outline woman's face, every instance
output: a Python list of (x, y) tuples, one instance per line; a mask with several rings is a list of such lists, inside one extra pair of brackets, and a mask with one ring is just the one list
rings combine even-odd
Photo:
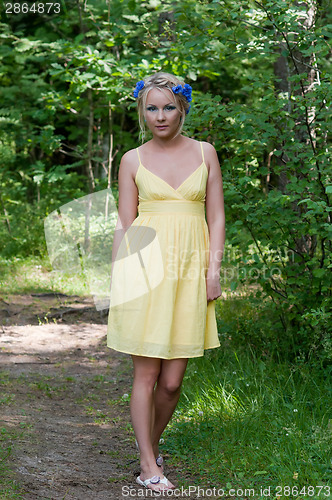
[(144, 113), (146, 120), (146, 124), (154, 136), (163, 139), (168, 139), (173, 138), (177, 131), (180, 122), (181, 114), (176, 107), (174, 101), (174, 97), (171, 91), (166, 88), (164, 92), (156, 88), (149, 91), (146, 102)]

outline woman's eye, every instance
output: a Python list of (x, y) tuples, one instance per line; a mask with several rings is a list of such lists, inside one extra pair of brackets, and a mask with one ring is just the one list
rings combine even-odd
[[(174, 107), (176, 106), (171, 106), (171, 105), (169, 106), (165, 106), (164, 110), (167, 111), (171, 111), (177, 108)], [(157, 111), (158, 109), (158, 108), (154, 106), (151, 106), (147, 107), (147, 110), (150, 111)]]

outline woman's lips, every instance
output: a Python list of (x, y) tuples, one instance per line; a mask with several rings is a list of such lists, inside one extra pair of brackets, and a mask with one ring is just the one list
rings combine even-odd
[(163, 126), (157, 126), (155, 127), (161, 130), (165, 129), (168, 127), (165, 125)]

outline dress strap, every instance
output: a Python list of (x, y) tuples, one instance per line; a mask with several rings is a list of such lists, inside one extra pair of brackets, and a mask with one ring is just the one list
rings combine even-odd
[(203, 149), (202, 142), (200, 142), (202, 155), (202, 159), (205, 164), (205, 161)]
[(137, 153), (139, 162), (141, 165), (141, 161), (139, 153), (138, 148), (136, 148)]

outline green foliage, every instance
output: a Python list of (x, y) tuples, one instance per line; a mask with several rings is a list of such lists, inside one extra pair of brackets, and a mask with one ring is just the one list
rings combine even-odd
[[(323, 30), (317, 18), (311, 29), (301, 27), (300, 18), (311, 15), (305, 10), (306, 4), (296, 8), (291, 2), (255, 2), (256, 10), (244, 1), (227, 11), (221, 23), (213, 23), (219, 6), (213, 2), (206, 9), (209, 28), (205, 35), (197, 30), (197, 11), (191, 11), (189, 27), (201, 47), (211, 46), (211, 41), (218, 40), (223, 49), (222, 57), (227, 61), (228, 78), (230, 73), (244, 63), (243, 76), (237, 79), (241, 91), (235, 90), (230, 100), (216, 87), (217, 95), (208, 92), (199, 94), (190, 123), (191, 131), (199, 131), (200, 136), (214, 143), (222, 158), (226, 210), (228, 214), (227, 234), (229, 243), (239, 251), (231, 264), (239, 270), (232, 284), (234, 290), (239, 283), (259, 285), (252, 297), (252, 301), (269, 296), (272, 317), (278, 315), (277, 334), (283, 333), (283, 347), (291, 359), (295, 357), (308, 360), (313, 354), (326, 364), (331, 358), (330, 344), (331, 274), (327, 270), (331, 268), (331, 205), (330, 190), (331, 178), (327, 150), (328, 117), (327, 106), (331, 93), (326, 70), (326, 39), (317, 37)], [(240, 32), (233, 28), (241, 23), (247, 25), (247, 29)], [(285, 67), (288, 73), (281, 79), (275, 77)], [(225, 65), (218, 77), (225, 80)], [(233, 42), (228, 40), (232, 29), (234, 34)], [(216, 60), (217, 54), (209, 51), (210, 57)]]
[[(221, 349), (210, 351), (208, 357), (191, 359), (187, 372), (180, 402), (169, 428), (165, 432), (165, 446), (173, 461), (182, 472), (179, 476), (181, 484), (185, 483), (185, 472), (198, 475), (201, 487), (234, 489), (255, 488), (257, 498), (260, 488), (271, 487), (272, 492), (278, 486), (290, 486), (300, 490), (309, 485), (329, 486), (332, 476), (329, 452), (331, 446), (331, 433), (328, 409), (331, 403), (331, 386), (328, 379), (306, 367), (290, 367), (282, 362), (277, 363), (257, 358), (252, 352), (234, 351), (224, 344)], [(300, 498), (309, 499), (311, 494), (302, 494)], [(287, 498), (287, 493), (279, 498)]]
[[(136, 3), (130, 0), (81, 4), (70, 0), (58, 15), (51, 15), (47, 27), (42, 18), (28, 14), (9, 17), (1, 13), (0, 58), (1, 62), (0, 157), (0, 236), (3, 255), (43, 254), (45, 247), (43, 240), (42, 219), (60, 205), (90, 191), (116, 185), (117, 171), (121, 154), (137, 145), (138, 131), (133, 88), (136, 81), (155, 71), (163, 69), (179, 75), (193, 85), (193, 105), (186, 121), (185, 133), (195, 138), (212, 142), (218, 151), (223, 175), (227, 224), (227, 244), (233, 248), (235, 257), (223, 262), (237, 271), (230, 283), (232, 291), (244, 284), (253, 286), (251, 301), (269, 305), (277, 338), (282, 340), (283, 355), (304, 361), (314, 358), (325, 367), (331, 359), (331, 201), (332, 185), (328, 152), (328, 107), (331, 97), (329, 52), (330, 12), (326, 1), (294, 3), (289, 0), (199, 2), (188, 0), (177, 2), (154, 0)], [(261, 328), (266, 343), (270, 344), (268, 329)]]
[[(0, 288), (2, 293), (2, 297), (6, 300), (6, 295), (23, 294), (35, 292), (46, 293), (63, 293), (69, 295), (86, 295), (88, 292), (88, 288), (83, 276), (76, 273), (75, 276), (66, 272), (53, 271), (48, 258), (32, 257), (26, 258), (14, 257), (7, 259), (0, 257)], [(49, 321), (46, 317), (41, 320)]]

